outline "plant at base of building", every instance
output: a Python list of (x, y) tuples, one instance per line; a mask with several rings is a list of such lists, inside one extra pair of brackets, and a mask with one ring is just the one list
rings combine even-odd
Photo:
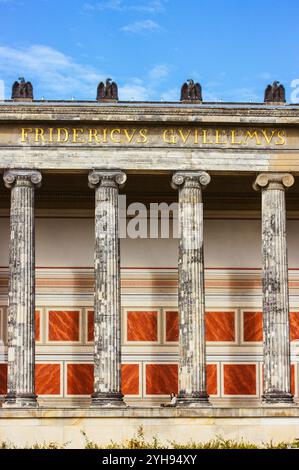
[(201, 442), (189, 441), (185, 443), (179, 443), (172, 441), (171, 444), (171, 448), (176, 449), (209, 449), (213, 450), (218, 449), (258, 449), (262, 447), (257, 444), (247, 442), (242, 440), (238, 441), (231, 439), (225, 439), (219, 435), (215, 438), (206, 442)]
[(0, 450), (5, 449), (3, 450), (8, 449), (16, 449), (16, 446), (14, 445), (9, 441), (4, 441), (0, 442)]
[(69, 442), (62, 444), (60, 444), (56, 442), (51, 442), (47, 443), (45, 442), (41, 444), (37, 443), (36, 443), (31, 446), (26, 446), (26, 449), (39, 450), (46, 450), (65, 449), (71, 443)]
[(69, 442), (64, 444), (60, 444), (56, 442), (53, 442), (35, 443), (31, 445), (26, 445), (23, 447), (21, 446), (19, 447), (9, 441), (4, 441), (0, 442), (0, 450), (26, 449), (27, 450), (46, 450), (65, 449), (70, 444)]
[(299, 449), (299, 439), (295, 439), (295, 440), (290, 443), (291, 442), (287, 442), (283, 441), (278, 443), (273, 443), (272, 439), (269, 443), (265, 443), (264, 445), (264, 448), (269, 449)]
[[(225, 439), (221, 436), (217, 436), (213, 439), (206, 442), (197, 442), (192, 440), (184, 443), (173, 441), (168, 441), (168, 444), (163, 443), (155, 436), (148, 440), (145, 437), (142, 425), (133, 436), (132, 438), (117, 442), (111, 440), (109, 444), (99, 444), (90, 440), (85, 432), (81, 431), (85, 441), (85, 449), (161, 449), (195, 449), (193, 450), (208, 449), (212, 450), (215, 449), (262, 449), (266, 450), (277, 449), (299, 449), (299, 439), (289, 442), (284, 441), (276, 442), (272, 441), (260, 444), (243, 441), (243, 438), (239, 441), (232, 439)], [(56, 442), (51, 442), (37, 443), (23, 447), (19, 447), (9, 441), (4, 441), (0, 443), (0, 449), (14, 449), (51, 450), (72, 448), (71, 442), (60, 444)]]
[(140, 426), (133, 437), (120, 442), (111, 441), (110, 443), (105, 445), (96, 443), (90, 440), (85, 432), (81, 431), (85, 439), (85, 449), (195, 449), (208, 449), (212, 450), (221, 449), (272, 449), (292, 449), (299, 448), (299, 439), (297, 439), (292, 442), (283, 442), (285, 441), (274, 443), (272, 440), (268, 443), (259, 444), (247, 442), (242, 439), (239, 441), (232, 439), (225, 439), (221, 436), (217, 436), (213, 439), (206, 442), (200, 442), (190, 441), (183, 443), (172, 441), (168, 441), (167, 445), (159, 441), (159, 439), (155, 436), (150, 440), (146, 440), (142, 426)]
[(135, 435), (130, 439), (125, 440), (120, 443), (115, 442), (111, 440), (109, 444), (105, 445), (101, 445), (97, 444), (92, 441), (90, 441), (85, 432), (81, 430), (81, 432), (85, 439), (85, 449), (164, 449), (168, 448), (160, 442), (158, 440), (155, 436), (149, 441), (145, 440), (144, 431), (142, 426), (140, 426), (137, 431)]

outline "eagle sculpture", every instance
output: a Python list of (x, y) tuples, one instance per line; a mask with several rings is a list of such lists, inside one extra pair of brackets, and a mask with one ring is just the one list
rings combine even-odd
[(12, 99), (23, 99), (21, 98), (28, 99), (32, 99), (33, 101), (33, 87), (31, 83), (32, 82), (26, 82), (24, 78), (20, 77), (17, 82), (15, 81), (12, 87)]
[(107, 78), (105, 84), (102, 82), (99, 83), (97, 90), (97, 101), (106, 100), (118, 100), (118, 87), (116, 83), (112, 82), (112, 78)]
[(194, 83), (193, 79), (189, 79), (182, 85), (181, 90), (181, 101), (202, 101), (202, 89), (200, 84), (198, 83)]
[(264, 102), (286, 102), (285, 93), (285, 89), (283, 85), (278, 81), (274, 81), (272, 85), (269, 84), (266, 88), (264, 98)]

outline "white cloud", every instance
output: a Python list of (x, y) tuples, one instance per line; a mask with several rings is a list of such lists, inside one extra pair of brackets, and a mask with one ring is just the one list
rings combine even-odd
[(163, 64), (158, 64), (150, 70), (149, 75), (150, 79), (153, 80), (159, 80), (166, 77), (169, 73), (169, 68), (167, 65)]
[(175, 87), (172, 88), (164, 92), (162, 92), (161, 99), (164, 101), (178, 101), (180, 98), (180, 89)]
[(121, 100), (124, 101), (146, 101), (150, 100), (150, 93), (148, 89), (144, 85), (138, 84), (133, 82), (133, 83), (128, 82), (128, 83), (123, 84), (125, 85), (119, 87), (119, 95)]
[[(32, 45), (26, 48), (16, 48), (4, 46), (0, 46), (0, 78), (5, 80), (7, 96), (10, 92), (13, 81), (22, 76), (33, 83), (35, 96), (37, 100), (43, 96), (47, 99), (69, 99), (73, 96), (77, 99), (95, 99), (97, 85), (100, 80), (104, 80), (108, 75), (87, 64), (82, 64), (71, 57), (58, 50), (45, 45)], [(128, 100), (145, 101), (159, 99), (161, 93), (160, 80), (169, 74), (169, 66), (165, 64), (157, 64), (145, 74), (145, 78), (134, 77), (125, 80), (123, 84), (119, 84), (119, 95), (121, 100)], [(162, 94), (162, 99), (167, 100), (177, 99), (179, 93), (178, 89)], [(113, 77), (117, 82), (117, 77)]]
[(147, 32), (156, 32), (160, 30), (161, 30), (161, 28), (159, 24), (149, 19), (145, 19), (147, 20), (137, 21), (131, 23), (122, 27), (121, 30), (125, 32), (135, 34)]
[(160, 83), (161, 79), (167, 76), (169, 72), (169, 67), (165, 64), (158, 64), (151, 69), (150, 69), (144, 79), (142, 79), (135, 77), (127, 81), (124, 85), (120, 87), (119, 91), (119, 95), (122, 100), (126, 100), (147, 101), (152, 101), (160, 99), (166, 101), (177, 100), (178, 96), (178, 90), (173, 89), (169, 92), (161, 93), (160, 87)]
[(7, 7), (11, 7), (11, 9), (16, 9), (14, 8), (18, 6), (22, 6), (24, 5), (23, 1), (17, 0), (0, 0), (0, 4), (4, 7), (6, 5)]
[(168, 0), (152, 0), (140, 5), (134, 5), (132, 9), (136, 11), (138, 11), (150, 13), (156, 13), (161, 12), (165, 10), (165, 4)]
[(0, 101), (3, 101), (5, 98), (5, 84), (3, 80), (0, 80)]
[[(47, 99), (69, 99), (73, 96), (77, 99), (95, 99), (97, 86), (100, 80), (104, 80), (112, 72), (106, 73), (96, 67), (84, 62), (83, 58), (79, 61), (61, 51), (45, 45), (33, 45), (26, 47), (9, 47), (0, 45), (0, 80), (5, 80), (6, 90), (6, 96), (10, 95), (12, 82), (21, 76), (33, 83), (37, 100), (43, 96)], [(119, 84), (119, 96), (121, 100), (150, 101), (154, 100), (177, 101), (180, 95), (180, 84), (172, 86), (172, 82), (168, 79), (170, 72), (174, 68), (170, 65), (159, 63), (143, 73), (140, 78), (125, 78), (120, 84), (117, 76), (111, 75)], [(203, 87), (203, 101), (258, 101), (260, 91), (253, 87), (234, 88), (225, 86), (220, 80), (212, 80), (205, 83), (200, 81)]]
[(85, 2), (82, 8), (86, 11), (102, 11), (106, 10), (122, 12), (132, 11), (139, 12), (150, 13), (154, 14), (159, 12), (164, 11), (167, 0), (155, 0), (145, 1), (128, 5), (128, 2), (123, 0), (107, 0), (99, 2), (93, 3)]
[(26, 48), (17, 48), (0, 46), (0, 79), (14, 80), (21, 76), (23, 76), (34, 83), (35, 87), (35, 95), (38, 99), (37, 91), (37, 87), (46, 98), (53, 97), (63, 99), (68, 99), (79, 94), (81, 98), (90, 99), (94, 99), (96, 92), (97, 83), (105, 78), (104, 74), (98, 71), (94, 68), (88, 65), (78, 63), (74, 59), (55, 49), (44, 45), (33, 45)]
[(109, 0), (105, 1), (96, 3), (84, 3), (83, 8), (88, 11), (105, 10), (123, 11), (124, 5), (123, 7), (123, 2), (120, 0)]

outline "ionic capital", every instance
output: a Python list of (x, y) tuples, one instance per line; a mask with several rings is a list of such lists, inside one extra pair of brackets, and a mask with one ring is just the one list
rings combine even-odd
[(178, 189), (183, 187), (186, 185), (191, 188), (197, 187), (203, 190), (210, 183), (211, 179), (210, 175), (204, 171), (180, 171), (173, 174), (171, 186), (175, 189)]
[(16, 185), (19, 186), (26, 185), (40, 187), (42, 179), (42, 175), (39, 171), (35, 170), (11, 169), (5, 171), (3, 177), (5, 185), (9, 190)]
[(253, 187), (256, 191), (261, 190), (271, 190), (276, 189), (281, 190), (285, 190), (291, 187), (294, 183), (294, 178), (292, 174), (288, 173), (260, 173), (257, 177), (253, 185)]
[(90, 188), (95, 188), (99, 186), (113, 187), (120, 188), (124, 185), (127, 179), (126, 175), (123, 171), (119, 170), (94, 170), (89, 173), (88, 180)]

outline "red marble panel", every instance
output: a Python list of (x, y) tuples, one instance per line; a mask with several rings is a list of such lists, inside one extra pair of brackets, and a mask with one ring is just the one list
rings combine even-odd
[(158, 311), (127, 311), (127, 341), (146, 341), (148, 342), (153, 341), (157, 341), (158, 337), (158, 333), (157, 329), (158, 323)]
[[(244, 341), (251, 342), (251, 341), (258, 342), (263, 342), (263, 331), (262, 312), (244, 312)], [(299, 340), (299, 312), (290, 312), (290, 337), (291, 341)]]
[(206, 367), (206, 371), (207, 389), (207, 393), (210, 395), (217, 395), (217, 365), (215, 364), (208, 364)]
[(4, 363), (0, 364), (0, 395), (5, 395), (7, 392), (7, 364), (2, 364)]
[(49, 341), (79, 341), (79, 331), (80, 313), (78, 310), (56, 311), (48, 311), (49, 319), (49, 331), (48, 335)]
[(225, 364), (224, 367), (224, 395), (256, 395), (256, 365), (252, 364)]
[(299, 340), (299, 312), (290, 312), (290, 341)]
[(178, 393), (178, 364), (146, 364), (146, 395), (169, 395), (172, 393)]
[(235, 341), (235, 315), (233, 311), (225, 312), (209, 312), (211, 311), (205, 313), (206, 338), (206, 341), (211, 341), (215, 342), (224, 341)]
[(72, 363), (67, 365), (67, 395), (89, 395), (93, 393), (94, 383), (94, 368), (93, 364), (76, 364)]
[(296, 393), (294, 392), (296, 392), (295, 387), (295, 366), (293, 363), (291, 366), (291, 392), (295, 397)]
[(169, 342), (177, 342), (179, 338), (179, 316), (178, 311), (166, 311), (166, 341)]
[(125, 395), (138, 395), (139, 393), (139, 365), (137, 364), (122, 364), (122, 393)]
[(35, 341), (40, 341), (40, 312), (41, 311), (37, 310), (35, 312)]
[(243, 312), (243, 316), (244, 330), (243, 334), (244, 338), (244, 341), (249, 342), (263, 342), (263, 331), (262, 312), (257, 311), (253, 312), (247, 311), (249, 312)]
[(89, 310), (87, 313), (88, 317), (87, 318), (88, 323), (87, 328), (88, 329), (87, 334), (87, 338), (89, 342), (93, 342), (94, 340), (94, 312), (93, 310)]
[(36, 390), (37, 395), (60, 395), (60, 364), (36, 364), (35, 384)]

